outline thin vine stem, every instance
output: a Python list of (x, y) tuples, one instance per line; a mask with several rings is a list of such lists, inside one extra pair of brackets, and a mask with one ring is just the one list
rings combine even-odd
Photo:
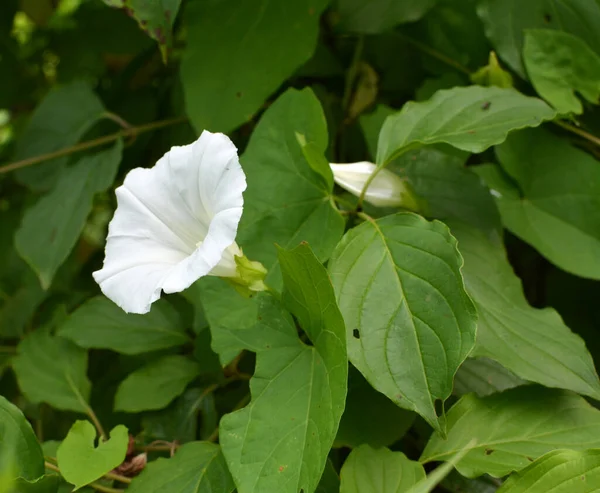
[(123, 137), (132, 137), (147, 132), (167, 127), (185, 122), (188, 119), (184, 117), (178, 117), (154, 122), (138, 126), (127, 128), (115, 133), (80, 143), (55, 151), (14, 162), (4, 166), (0, 167), (0, 174), (6, 173), (56, 158), (62, 157), (93, 148), (115, 141)]
[(600, 146), (600, 138), (588, 132), (573, 125), (560, 120), (553, 120), (553, 123), (568, 131), (577, 135), (589, 141), (598, 146)]

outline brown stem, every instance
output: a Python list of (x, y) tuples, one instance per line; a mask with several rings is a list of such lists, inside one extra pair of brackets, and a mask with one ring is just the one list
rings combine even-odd
[(159, 121), (134, 127), (127, 128), (113, 134), (82, 142), (66, 148), (14, 162), (4, 166), (0, 167), (0, 174), (5, 173), (56, 158), (65, 156), (103, 145), (107, 143), (115, 141), (122, 137), (128, 137), (174, 125), (188, 121), (184, 116), (176, 118)]

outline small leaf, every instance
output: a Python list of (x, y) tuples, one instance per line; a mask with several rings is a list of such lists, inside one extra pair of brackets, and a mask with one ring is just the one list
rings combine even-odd
[(22, 478), (26, 480), (34, 481), (44, 474), (44, 455), (31, 426), (19, 409), (0, 395), (0, 462), (2, 469), (7, 468), (10, 478)]
[(305, 136), (299, 133), (296, 133), (296, 137), (301, 148), (304, 156), (311, 169), (320, 175), (323, 179), (326, 190), (330, 192), (333, 188), (334, 183), (332, 170), (328, 161), (325, 157), (321, 149), (315, 144), (311, 142), (307, 142)]
[(495, 86), (503, 88), (509, 88), (513, 87), (513, 80), (511, 74), (503, 69), (500, 65), (495, 52), (491, 51), (489, 56), (489, 60), (487, 65), (481, 68), (470, 76), (471, 81), (475, 84), (483, 86)]
[(451, 393), (454, 374), (474, 345), (477, 314), (474, 306), (465, 291), (460, 270), (462, 259), (456, 247), (456, 241), (443, 223), (429, 222), (416, 214), (400, 213), (375, 221), (367, 221), (347, 233), (338, 246), (328, 266), (341, 309), (346, 322), (349, 359), (361, 372), (374, 388), (383, 393), (399, 406), (416, 411), (438, 430), (444, 430), (435, 409), (435, 400), (445, 400)]
[(150, 313), (144, 315), (128, 314), (102, 295), (89, 300), (72, 313), (66, 321), (58, 330), (58, 335), (72, 341), (81, 347), (110, 349), (119, 353), (131, 355), (178, 346), (188, 343), (190, 339), (185, 333), (185, 327), (183, 319), (174, 308), (166, 300), (160, 300), (153, 305)]
[(344, 463), (340, 472), (341, 480), (340, 493), (404, 493), (421, 480), (425, 478), (425, 470), (419, 462), (411, 461), (402, 452), (393, 452), (386, 448), (374, 449), (367, 445), (362, 445), (352, 450), (352, 451)]
[(546, 493), (550, 491), (554, 493), (572, 493), (576, 491), (594, 492), (600, 490), (600, 450), (575, 451), (571, 450), (556, 450), (546, 454), (524, 469), (511, 475), (498, 490), (498, 493)]
[(58, 448), (57, 453), (58, 466), (64, 479), (74, 485), (78, 489), (94, 481), (121, 464), (125, 458), (129, 441), (128, 429), (123, 425), (119, 425), (111, 430), (110, 437), (107, 441), (101, 441), (95, 448), (96, 431), (93, 425), (87, 421), (80, 420), (74, 423), (66, 437)]
[(560, 113), (572, 113), (579, 114), (583, 113), (583, 107), (575, 93), (579, 93), (585, 100), (593, 104), (600, 104), (600, 57), (581, 39), (570, 34), (557, 31), (540, 29), (526, 31), (523, 58), (531, 82), (538, 94), (553, 106)]
[(199, 374), (199, 369), (197, 363), (183, 356), (177, 355), (169, 355), (148, 364), (130, 374), (119, 386), (116, 393), (114, 407), (115, 411), (123, 411), (133, 413), (142, 411), (162, 409), (183, 392), (187, 385), (193, 381)]
[(128, 493), (194, 493), (232, 493), (235, 487), (219, 446), (208, 442), (191, 442), (180, 447), (171, 459), (160, 458), (148, 464), (142, 473), (132, 481), (131, 485), (127, 489)]
[[(534, 386), (523, 386), (481, 398), (472, 394), (462, 397), (449, 411), (447, 417), (448, 435), (446, 440), (437, 434), (432, 435), (420, 459), (421, 463), (448, 460), (457, 452), (468, 446), (470, 450), (455, 468), (466, 477), (474, 477), (487, 473), (495, 477), (501, 477), (513, 471), (522, 469), (547, 452), (560, 448), (582, 450), (600, 447), (600, 411), (589, 404), (581, 397), (569, 392)], [(467, 446), (473, 438), (477, 443)]]
[(476, 305), (479, 315), (477, 342), (473, 356), (482, 356), (495, 360), (518, 377), (550, 387), (557, 387), (600, 398), (600, 382), (595, 370), (593, 361), (582, 339), (566, 326), (557, 312), (551, 308), (537, 309), (530, 306), (524, 295), (520, 279), (515, 275), (508, 261), (503, 247), (498, 238), (493, 242), (481, 231), (451, 222), (451, 230), (458, 240), (459, 249), (464, 259), (463, 273), (468, 291)]
[(43, 288), (48, 289), (60, 265), (64, 262), (76, 243), (84, 228), (86, 219), (92, 209), (94, 194), (105, 190), (112, 184), (121, 160), (123, 143), (119, 140), (111, 149), (89, 156), (83, 157), (72, 166), (62, 171), (60, 177), (52, 191), (43, 197), (25, 212), (21, 225), (15, 236), (15, 246), (20, 255), (32, 268), (37, 273)]
[(525, 96), (515, 90), (496, 87), (468, 86), (438, 91), (430, 100), (421, 103), (409, 102), (398, 112), (387, 118), (380, 132), (377, 155), (377, 163), (381, 165), (388, 163), (400, 154), (410, 148), (438, 143), (445, 143), (466, 151), (477, 153), (482, 152), (491, 146), (502, 143), (511, 131), (527, 127), (537, 126), (547, 120), (554, 119), (556, 112), (541, 100)]
[(91, 388), (91, 384), (87, 377), (87, 352), (79, 348), (69, 341), (49, 334), (46, 330), (36, 330), (21, 341), (17, 348), (18, 354), (13, 361), (13, 367), (21, 390), (30, 401), (34, 403), (45, 402), (58, 409), (75, 411), (85, 413), (88, 408), (88, 402)]
[[(181, 65), (181, 78), (185, 93), (187, 113), (198, 133), (207, 128), (213, 131), (229, 132), (252, 118), (271, 94), (302, 65), (309, 60), (316, 47), (320, 15), (327, 5), (328, 0), (304, 0), (300, 2), (287, 2), (283, 9), (278, 0), (262, 0), (258, 9), (255, 3), (208, 1), (191, 3), (186, 10), (188, 45)], [(287, 117), (293, 120), (298, 117), (288, 112)], [(224, 26), (223, 19), (228, 20)]]
[(457, 373), (454, 380), (454, 388), (453, 393), (459, 396), (473, 392), (481, 397), (529, 383), (515, 375), (494, 360), (483, 358), (469, 358), (462, 364)]
[(279, 252), (285, 287), (283, 298), (287, 307), (291, 309), (313, 345), (309, 347), (299, 339), (292, 317), (283, 309), (278, 301), (267, 295), (259, 296), (259, 312), (256, 327), (237, 331), (245, 347), (258, 353), (255, 373), (250, 382), (252, 398), (250, 404), (243, 409), (224, 416), (220, 424), (220, 439), (226, 459), (239, 491), (259, 491), (285, 493), (314, 492), (325, 467), (329, 451), (333, 443), (343, 409), (346, 391), (347, 367), (343, 320), (336, 303), (332, 287), (325, 269), (306, 245), (301, 245), (293, 250)]
[(281, 288), (281, 277), (274, 243), (288, 249), (306, 240), (321, 261), (326, 261), (329, 257), (343, 233), (344, 219), (331, 204), (331, 188), (325, 189), (322, 176), (311, 169), (298, 144), (296, 133), (302, 134), (315, 150), (324, 153), (328, 141), (326, 121), (319, 101), (310, 89), (299, 91), (290, 89), (277, 99), (264, 114), (253, 133), (247, 148), (241, 159), (248, 183), (248, 188), (244, 195), (244, 211), (237, 240), (243, 246), (245, 255), (261, 262), (270, 271), (264, 282), (275, 290)]
[(558, 138), (545, 129), (538, 129), (520, 132), (512, 136), (502, 145), (496, 148), (497, 157), (508, 176), (497, 168), (490, 165), (475, 168), (493, 191), (505, 227), (535, 248), (550, 261), (570, 273), (592, 279), (600, 279), (600, 163), (589, 154), (571, 145), (567, 140)]
[[(74, 82), (70, 84), (51, 90), (36, 108), (27, 126), (18, 141), (14, 160), (21, 160), (52, 152), (76, 144), (84, 135), (103, 115), (105, 111), (103, 104), (88, 85), (82, 82)], [(16, 171), (17, 180), (35, 190), (49, 190), (54, 186), (67, 162), (67, 157), (62, 157), (45, 162), (39, 165), (27, 167)]]

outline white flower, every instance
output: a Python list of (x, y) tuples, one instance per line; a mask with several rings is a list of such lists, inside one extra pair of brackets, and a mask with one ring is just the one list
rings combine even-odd
[(172, 293), (184, 290), (202, 276), (236, 277), (237, 271), (234, 256), (243, 255), (234, 240), (243, 209), (243, 193), (246, 188), (246, 179), (238, 160), (237, 149), (227, 136), (204, 131), (198, 140), (190, 145), (172, 148), (150, 169), (137, 168), (129, 172), (122, 186), (116, 189), (118, 207), (110, 224), (103, 268), (93, 274), (103, 293), (127, 312), (144, 313), (150, 311), (150, 305), (160, 297), (162, 291)]
[[(417, 208), (415, 199), (407, 184), (396, 174), (384, 168), (379, 171), (367, 189), (364, 200), (378, 207), (402, 207), (413, 210)], [(330, 163), (335, 183), (356, 196), (360, 195), (367, 180), (376, 169), (376, 165), (370, 162), (359, 162), (343, 164)]]

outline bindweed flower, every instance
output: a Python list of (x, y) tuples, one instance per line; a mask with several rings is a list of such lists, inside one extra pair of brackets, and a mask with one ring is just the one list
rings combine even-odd
[[(377, 207), (401, 207), (412, 210), (418, 210), (418, 204), (408, 185), (396, 174), (384, 168), (379, 171), (367, 189), (364, 200)], [(330, 163), (335, 183), (356, 196), (360, 196), (364, 186), (370, 176), (376, 169), (376, 164), (364, 161), (345, 164)]]
[[(243, 255), (235, 240), (243, 208), (243, 193), (246, 188), (246, 178), (238, 160), (237, 149), (227, 136), (204, 131), (198, 140), (190, 145), (172, 148), (150, 169), (137, 168), (130, 171), (121, 186), (116, 191), (118, 206), (109, 227), (103, 268), (93, 274), (103, 293), (126, 312), (145, 313), (150, 310), (150, 305), (160, 297), (162, 290), (166, 293), (180, 292), (202, 277), (208, 275), (230, 278), (243, 285), (238, 266)], [(261, 288), (254, 278), (252, 288)]]

